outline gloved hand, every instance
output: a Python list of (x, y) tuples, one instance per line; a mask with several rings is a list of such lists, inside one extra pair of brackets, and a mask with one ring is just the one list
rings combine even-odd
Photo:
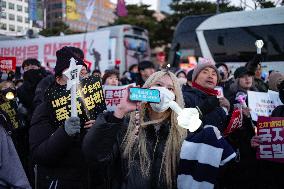
[(175, 101), (172, 101), (168, 103), (168, 106), (178, 115), (177, 118), (178, 124), (179, 126), (189, 130), (190, 132), (194, 132), (195, 131), (201, 126), (202, 122), (199, 118), (199, 113), (198, 109), (194, 108), (186, 108), (182, 109)]
[(17, 109), (18, 113), (25, 115), (29, 114), (28, 113), (27, 109), (20, 103), (19, 104)]
[(194, 132), (195, 131), (201, 126), (202, 122), (199, 118), (199, 114), (197, 109), (195, 108), (185, 108), (178, 114), (177, 121), (178, 119), (178, 124), (179, 126), (189, 130), (190, 132)]
[(71, 117), (69, 118), (65, 121), (64, 128), (66, 132), (69, 136), (75, 136), (75, 134), (80, 133), (80, 127), (81, 129), (80, 123), (80, 119), (77, 117)]
[(219, 106), (219, 99), (215, 96), (211, 96), (207, 97), (205, 101), (199, 106), (198, 107), (202, 114), (202, 115), (199, 116), (201, 117), (209, 113), (215, 109), (215, 108)]

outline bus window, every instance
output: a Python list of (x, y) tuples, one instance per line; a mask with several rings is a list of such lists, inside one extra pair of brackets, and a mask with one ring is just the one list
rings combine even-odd
[(128, 67), (134, 64), (138, 64), (141, 61), (146, 59), (144, 58), (148, 58), (149, 54), (148, 53), (148, 43), (146, 39), (130, 36), (125, 36), (124, 40), (126, 55), (126, 61), (127, 67)]
[(204, 35), (208, 45), (210, 51), (213, 57), (216, 62), (246, 62), (252, 59), (256, 52), (255, 41), (259, 39), (263, 40), (265, 45), (262, 50), (262, 53), (264, 56), (265, 61), (273, 61), (284, 60), (284, 24), (277, 24), (275, 25), (269, 25), (255, 26), (236, 28), (227, 29), (210, 30), (204, 31)]
[(137, 63), (142, 60), (150, 60), (150, 49), (148, 37), (148, 31), (143, 28), (135, 26), (129, 25), (116, 25), (112, 26), (102, 27), (98, 29), (102, 31), (105, 30), (111, 31), (110, 32), (109, 59), (109, 67), (113, 67), (115, 65), (119, 65), (119, 70), (121, 74), (126, 70), (132, 65)]

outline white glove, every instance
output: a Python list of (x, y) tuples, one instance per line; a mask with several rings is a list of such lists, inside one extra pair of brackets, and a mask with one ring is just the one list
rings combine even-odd
[(178, 119), (178, 124), (179, 126), (189, 130), (190, 132), (194, 132), (195, 131), (201, 126), (202, 122), (199, 118), (199, 113), (197, 109), (195, 108), (187, 108), (181, 109), (178, 104), (174, 101), (171, 101), (169, 104), (170, 108), (178, 114), (177, 121)]
[(190, 132), (194, 132), (195, 131), (201, 126), (202, 122), (199, 118), (199, 113), (197, 109), (195, 108), (184, 108), (180, 113), (177, 118), (179, 126), (189, 130)]

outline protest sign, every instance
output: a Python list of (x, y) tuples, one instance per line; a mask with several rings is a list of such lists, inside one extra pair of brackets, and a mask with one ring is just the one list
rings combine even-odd
[(108, 111), (114, 111), (117, 105), (120, 104), (121, 99), (127, 94), (128, 87), (131, 85), (132, 87), (133, 86), (136, 84), (132, 84), (128, 85), (120, 86), (104, 86), (103, 88), (105, 101), (107, 108)]
[(273, 101), (276, 106), (276, 107), (280, 105), (284, 105), (283, 104), (280, 99), (279, 96), (279, 92), (274, 91), (270, 90), (268, 90), (269, 97), (271, 100), (272, 101)]
[(20, 67), (25, 59), (30, 58), (36, 58), (41, 62), (44, 67), (48, 65), (53, 68), (55, 67), (56, 63), (56, 51), (60, 49), (65, 46), (71, 46), (79, 48), (84, 52), (85, 57), (84, 61), (88, 61), (87, 65), (90, 65), (89, 69), (94, 70), (94, 64), (90, 64), (94, 59), (94, 51), (99, 56), (99, 60), (95, 59), (100, 66), (100, 70), (103, 71), (109, 67), (114, 66), (114, 62), (108, 60), (108, 54), (110, 35), (110, 31), (97, 31), (95, 32), (91, 32), (79, 34), (60, 36), (49, 37), (41, 38), (37, 38), (26, 40), (27, 39), (8, 41), (0, 41), (0, 56), (7, 57), (17, 57), (16, 66)]
[(231, 133), (233, 132), (242, 126), (242, 114), (240, 109), (236, 108), (233, 112), (228, 126), (227, 127), (224, 132), (225, 137), (226, 136)]
[(259, 147), (257, 153), (257, 159), (264, 159), (272, 161), (284, 163), (284, 117), (265, 117), (261, 116), (258, 118), (257, 127), (257, 134), (262, 138), (262, 142)]
[(0, 71), (2, 72), (6, 72), (7, 74), (10, 70), (11, 71), (15, 72), (16, 70), (16, 57), (1, 57), (0, 55)]
[(12, 125), (13, 129), (16, 129), (24, 125), (21, 124), (23, 124), (20, 120), (18, 116), (17, 111), (18, 105), (17, 107), (17, 102), (13, 100), (8, 100), (10, 101), (5, 101), (0, 104), (0, 109), (4, 112), (5, 112)]
[[(277, 94), (273, 93), (256, 92), (252, 91), (248, 91), (248, 105), (251, 110), (251, 115), (253, 120), (256, 121), (258, 116), (264, 116), (269, 117), (274, 109), (279, 105), (279, 102), (275, 96), (276, 95), (277, 97)], [(278, 97), (279, 99), (279, 95), (278, 93)]]
[[(106, 108), (104, 99), (103, 95), (102, 86), (100, 82), (100, 78), (92, 76), (82, 80), (79, 85), (77, 91), (77, 106), (78, 116), (82, 123), (91, 120), (95, 120), (98, 114), (102, 113)], [(66, 119), (68, 119), (71, 115), (71, 95), (69, 90), (66, 90), (66, 86), (54, 85), (48, 89), (47, 93), (47, 97), (48, 103), (52, 110), (52, 114), (54, 115), (54, 123), (59, 126), (63, 125)]]
[(161, 100), (160, 95), (160, 91), (157, 89), (141, 88), (135, 87), (131, 87), (133, 88), (129, 88), (129, 99), (132, 101), (149, 102), (156, 103), (160, 103)]

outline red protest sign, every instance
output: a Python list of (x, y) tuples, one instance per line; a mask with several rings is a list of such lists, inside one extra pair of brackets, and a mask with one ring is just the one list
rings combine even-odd
[(284, 117), (266, 117), (260, 116), (259, 118), (258, 116), (257, 129), (257, 134), (261, 137), (262, 141), (257, 151), (257, 159), (264, 159), (272, 161), (284, 163)]
[(235, 109), (232, 114), (230, 121), (227, 127), (224, 132), (225, 137), (226, 136), (242, 126), (242, 117), (240, 109)]
[(16, 57), (0, 57), (0, 71), (2, 72), (6, 72), (8, 73), (10, 71), (14, 71), (15, 73), (16, 69)]

